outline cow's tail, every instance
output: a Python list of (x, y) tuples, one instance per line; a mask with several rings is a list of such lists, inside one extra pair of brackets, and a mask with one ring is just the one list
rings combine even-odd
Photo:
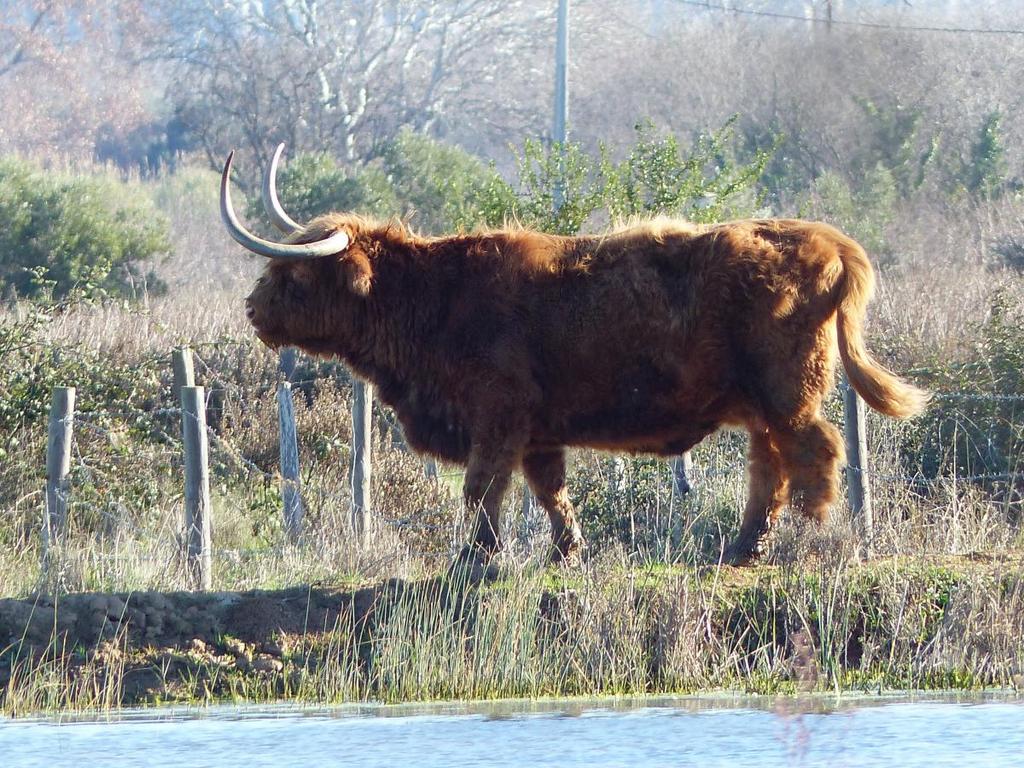
[(927, 392), (907, 383), (886, 369), (874, 359), (865, 346), (862, 327), (867, 305), (874, 293), (875, 279), (872, 267), (863, 249), (851, 239), (842, 235), (838, 250), (844, 272), (838, 286), (837, 329), (839, 353), (849, 381), (855, 390), (871, 408), (889, 416), (902, 419), (911, 417), (923, 411), (931, 397)]

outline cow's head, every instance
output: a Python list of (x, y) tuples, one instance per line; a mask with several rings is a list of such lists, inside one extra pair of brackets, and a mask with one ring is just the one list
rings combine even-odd
[(240, 223), (233, 209), (230, 193), (230, 180), (233, 152), (228, 156), (222, 174), (220, 199), (221, 215), (230, 235), (245, 248), (271, 260), (246, 301), (246, 315), (261, 339), (271, 347), (295, 345), (313, 351), (337, 351), (330, 348), (344, 341), (351, 314), (370, 294), (373, 277), (369, 259), (359, 238), (359, 219), (338, 213), (321, 216), (304, 226), (298, 224), (285, 213), (276, 196), (276, 171), (283, 145), (278, 146), (263, 180), (263, 203), (271, 220), (286, 236), (283, 242), (272, 242), (251, 233)]

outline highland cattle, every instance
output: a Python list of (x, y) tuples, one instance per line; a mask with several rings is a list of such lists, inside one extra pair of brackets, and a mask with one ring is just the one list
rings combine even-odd
[(513, 472), (519, 469), (550, 518), (554, 559), (575, 557), (585, 541), (566, 488), (566, 448), (585, 447), (614, 452), (677, 456), (726, 424), (749, 431), (749, 492), (738, 536), (727, 551), (730, 562), (745, 563), (756, 557), (785, 504), (816, 522), (824, 521), (835, 498), (844, 445), (837, 430), (821, 416), (838, 357), (853, 387), (873, 409), (900, 419), (922, 410), (928, 395), (887, 371), (868, 353), (861, 330), (875, 275), (863, 248), (828, 224), (786, 219), (761, 219), (700, 226), (662, 218), (596, 235), (557, 236), (519, 227), (424, 238), (395, 221), (380, 222), (348, 213), (331, 213), (299, 226), (278, 204), (274, 182), (280, 147), (264, 178), (264, 201), (273, 222), (287, 235), (279, 243), (246, 231), (232, 209), (229, 184), (232, 156), (225, 163), (221, 188), (221, 214), (232, 238), (270, 261), (246, 302), (246, 313), (259, 338), (271, 347), (296, 346), (311, 354), (338, 358), (375, 386), (381, 400), (393, 409), (413, 450), (466, 466), (464, 496), (475, 519), (473, 545), (486, 554), (500, 548), (499, 508)]

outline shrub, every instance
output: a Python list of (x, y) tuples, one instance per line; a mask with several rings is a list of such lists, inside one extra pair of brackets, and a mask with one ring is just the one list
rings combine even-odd
[(145, 265), (169, 252), (167, 225), (146, 197), (136, 194), (135, 188), (101, 176), (74, 176), (41, 171), (23, 161), (9, 157), (0, 161), (0, 219), (6, 223), (0, 231), (0, 287), (27, 298), (63, 298), (74, 291), (87, 296), (137, 296), (141, 293), (163, 290), (159, 281)]
[(1001, 115), (997, 110), (987, 114), (982, 122), (975, 140), (971, 145), (969, 158), (961, 172), (961, 180), (969, 193), (977, 198), (988, 199), (997, 197), (1004, 190), (1007, 174), (1007, 168), (1001, 132)]
[(882, 168), (890, 173), (900, 197), (906, 198), (923, 186), (927, 171), (934, 165), (939, 147), (938, 134), (928, 135), (922, 128), (923, 111), (919, 108), (904, 106), (894, 99), (887, 103), (881, 103), (865, 98), (856, 100), (868, 119), (864, 132), (864, 150), (851, 159), (849, 166), (852, 177), (857, 178), (866, 177), (876, 172), (876, 168)]
[[(377, 166), (366, 166), (356, 171), (345, 168), (327, 153), (297, 155), (280, 170), (278, 177), (279, 197), (284, 208), (296, 221), (305, 222), (321, 214), (333, 211), (347, 211), (383, 217), (393, 215), (399, 206), (397, 196), (385, 172)], [(258, 217), (264, 213), (258, 194), (249, 201), (248, 214)]]
[(1012, 285), (1008, 288), (999, 288), (990, 295), (987, 315), (971, 328), (963, 360), (951, 361), (937, 356), (918, 370), (934, 391), (954, 394), (939, 398), (926, 413), (907, 427), (908, 438), (903, 449), (907, 464), (929, 477), (955, 471), (959, 476), (1008, 475), (1004, 480), (1011, 480), (1021, 472), (1024, 453), (1024, 427), (1021, 420), (1021, 398), (1024, 394), (1024, 342), (1019, 331), (1024, 318), (1024, 303)]
[(94, 349), (59, 345), (43, 339), (48, 312), (35, 310), (23, 318), (9, 315), (0, 319), (0, 432), (12, 431), (19, 426), (44, 421), (48, 415), (53, 387), (73, 385), (78, 388), (77, 402), (80, 409), (101, 409), (115, 403), (122, 409), (144, 409), (152, 406), (159, 389), (157, 361), (153, 360), (116, 360)]
[(815, 180), (802, 207), (801, 215), (809, 215), (829, 221), (858, 240), (868, 253), (883, 262), (892, 257), (891, 248), (886, 237), (886, 229), (893, 221), (898, 200), (898, 187), (891, 171), (882, 164), (866, 172), (858, 186), (852, 186), (838, 173), (827, 171)]
[(757, 151), (748, 162), (737, 161), (734, 140), (734, 118), (716, 132), (698, 136), (687, 151), (673, 133), (660, 134), (652, 122), (637, 124), (637, 140), (625, 161), (617, 165), (605, 161), (605, 204), (613, 218), (652, 214), (678, 216), (691, 221), (708, 223), (753, 211), (759, 201), (755, 187), (766, 166), (772, 150)]
[(407, 215), (411, 215), (417, 229), (434, 233), (470, 228), (482, 224), (501, 224), (488, 215), (488, 211), (509, 207), (512, 202), (511, 191), (492, 165), (485, 164), (477, 157), (458, 148), (406, 130), (386, 148), (383, 158), (384, 169)]
[[(602, 145), (594, 155), (578, 144), (545, 148), (540, 142), (527, 140), (518, 159), (517, 191), (510, 213), (527, 225), (558, 234), (574, 234), (590, 223), (621, 220), (633, 216), (665, 215), (680, 216), (695, 222), (709, 222), (753, 212), (759, 201), (755, 186), (770, 158), (770, 151), (757, 151), (750, 162), (737, 161), (732, 119), (717, 132), (701, 135), (688, 147), (674, 133), (660, 133), (650, 121), (636, 125), (637, 139), (622, 161), (616, 163), (609, 148)], [(491, 211), (486, 218), (493, 220), (509, 211)], [(492, 202), (507, 205), (507, 199), (498, 195)], [(556, 210), (555, 195), (562, 203)]]

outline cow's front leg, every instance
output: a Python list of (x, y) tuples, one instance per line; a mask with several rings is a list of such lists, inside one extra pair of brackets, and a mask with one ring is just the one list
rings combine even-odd
[(467, 470), (464, 487), (464, 498), (469, 514), (474, 516), (472, 546), (487, 557), (501, 548), (500, 527), (500, 507), (510, 479), (511, 469), (492, 465), (490, 462), (482, 462), (475, 467), (472, 463)]
[(526, 430), (511, 428), (511, 423), (507, 422), (486, 435), (487, 439), (475, 440), (470, 452), (464, 484), (464, 499), (469, 514), (474, 516), (472, 547), (487, 558), (501, 548), (500, 523), (500, 511), (503, 498), (509, 484), (512, 471), (520, 464), (526, 440)]

